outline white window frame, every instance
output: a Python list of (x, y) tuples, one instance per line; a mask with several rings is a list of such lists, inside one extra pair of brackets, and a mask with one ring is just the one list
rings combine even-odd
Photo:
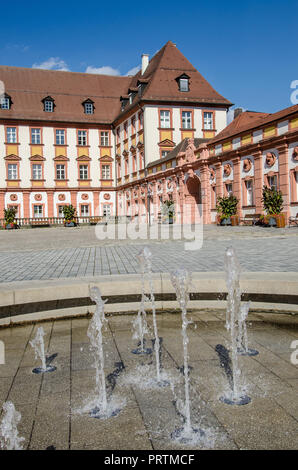
[(253, 180), (248, 180), (245, 182), (246, 190), (246, 200), (247, 206), (253, 206), (254, 204), (254, 197), (253, 184)]
[(41, 129), (39, 128), (31, 128), (31, 144), (35, 144), (40, 145), (41, 143)]
[(275, 190), (278, 190), (278, 184), (277, 175), (272, 175), (274, 176), (267, 176), (268, 184), (270, 188), (275, 188)]
[(109, 217), (110, 215), (111, 217), (111, 204), (103, 204), (103, 216)]
[(65, 145), (65, 130), (63, 129), (56, 129), (56, 134), (55, 132), (56, 138), (56, 145)]
[(53, 101), (47, 100), (44, 103), (44, 111), (47, 112), (53, 112), (54, 108), (53, 103)]
[(4, 109), (9, 110), (10, 108), (10, 99), (6, 97), (2, 97), (1, 100), (1, 109)]
[(161, 110), (160, 113), (160, 124), (161, 128), (165, 129), (169, 129), (170, 127), (170, 111), (168, 110)]
[(79, 165), (79, 176), (81, 180), (87, 180), (88, 178), (88, 165), (84, 165), (83, 164)]
[[(40, 205), (34, 205), (33, 208), (33, 217), (36, 218), (43, 217), (43, 206), (39, 204)], [(36, 210), (38, 207), (38, 211)]]
[[(232, 195), (233, 193), (233, 184), (231, 183), (226, 183), (226, 191), (228, 196)], [(232, 189), (227, 189), (230, 188)]]
[(84, 110), (85, 114), (86, 114), (90, 115), (94, 113), (94, 108), (93, 103), (91, 103), (87, 102), (89, 103), (84, 103)]
[(191, 129), (192, 127), (192, 112), (190, 111), (182, 111), (182, 128), (185, 129)]
[(102, 167), (102, 179), (105, 180), (110, 180), (111, 178), (111, 165), (107, 164), (109, 165), (103, 164)]
[(41, 180), (42, 178), (42, 165), (40, 164), (32, 164), (32, 176), (33, 180)]
[(87, 131), (83, 130), (78, 130), (78, 145), (81, 146), (86, 146), (87, 144)]
[(187, 78), (180, 78), (179, 81), (179, 87), (180, 91), (184, 92), (188, 92), (189, 90), (189, 79)]
[(66, 173), (66, 169), (65, 164), (57, 164), (56, 167), (56, 179), (59, 180), (65, 180)]
[(17, 180), (18, 178), (18, 165), (16, 164), (8, 164), (8, 180)]
[(109, 132), (107, 131), (101, 131), (101, 146), (109, 146)]
[(81, 217), (89, 217), (90, 214), (89, 209), (89, 205), (86, 205), (84, 204), (80, 206)]
[(6, 130), (6, 135), (7, 143), (17, 143), (17, 131), (16, 127), (7, 127)]
[(203, 129), (206, 130), (212, 130), (213, 128), (213, 114), (214, 113), (206, 111), (208, 112), (204, 112), (204, 118)]

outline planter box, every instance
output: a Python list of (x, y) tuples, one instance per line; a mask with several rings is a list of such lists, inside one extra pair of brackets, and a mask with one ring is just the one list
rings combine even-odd
[(17, 227), (17, 225), (13, 223), (9, 224), (6, 224), (5, 229), (9, 230), (12, 229), (16, 229)]
[(64, 226), (67, 227), (75, 227), (77, 224), (74, 222), (65, 222)]
[(277, 229), (278, 228), (285, 228), (286, 224), (286, 215), (285, 213), (281, 213), (275, 216), (276, 222)]
[(276, 217), (274, 216), (268, 216), (267, 221), (268, 219), (268, 224), (270, 227), (277, 226)]
[(230, 217), (231, 221), (231, 225), (234, 226), (238, 226), (239, 224), (240, 219), (238, 215), (234, 215)]
[(226, 226), (227, 225), (231, 225), (231, 218), (229, 217), (222, 219), (220, 223), (220, 225)]

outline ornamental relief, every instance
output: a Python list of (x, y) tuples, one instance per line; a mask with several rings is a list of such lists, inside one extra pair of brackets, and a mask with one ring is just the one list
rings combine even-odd
[(229, 164), (225, 164), (224, 167), (224, 176), (228, 177), (229, 176), (231, 175), (232, 169), (231, 165)]
[(276, 155), (272, 152), (268, 152), (266, 155), (266, 164), (268, 167), (272, 167), (275, 163), (277, 159)]
[(294, 161), (298, 161), (298, 146), (297, 146), (293, 149), (292, 158)]
[(60, 201), (65, 201), (65, 194), (59, 194), (58, 199)]
[(88, 194), (84, 193), (83, 193), (81, 197), (82, 200), (88, 200), (89, 198)]
[(167, 182), (167, 189), (171, 190), (172, 188), (173, 190), (173, 183), (171, 179), (168, 179)]
[(111, 196), (109, 195), (111, 194), (105, 193), (103, 197), (105, 200), (110, 200)]
[(15, 194), (11, 194), (10, 196), (10, 200), (13, 201), (17, 201), (18, 200), (18, 196)]
[(34, 197), (35, 201), (41, 201), (42, 199), (42, 195), (40, 194), (36, 194)]
[(209, 167), (210, 179), (211, 180), (213, 181), (215, 178), (215, 172), (214, 168)]
[(252, 162), (251, 159), (248, 158), (243, 160), (243, 170), (246, 174), (247, 173), (251, 170), (252, 166)]

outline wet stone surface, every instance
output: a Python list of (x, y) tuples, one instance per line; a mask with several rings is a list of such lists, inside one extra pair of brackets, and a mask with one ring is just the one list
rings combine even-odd
[[(298, 445), (298, 366), (291, 363), (291, 343), (298, 339), (298, 318), (294, 316), (259, 314), (250, 314), (248, 324), (249, 346), (259, 351), (257, 356), (239, 356), (246, 393), (251, 400), (248, 404), (240, 406), (224, 404), (220, 398), (229, 392), (229, 380), (228, 367), (223, 367), (218, 352), (227, 354), (229, 350), (229, 335), (224, 327), (223, 314), (215, 311), (205, 312), (190, 312), (193, 323), (188, 327), (189, 341), (191, 420), (192, 427), (198, 431), (193, 442), (181, 442), (177, 439), (183, 426), (184, 383), (181, 326), (181, 318), (179, 314), (164, 313), (157, 316), (158, 327), (163, 346), (161, 356), (163, 387), (156, 383), (156, 376), (154, 355), (137, 355), (130, 352), (138, 345), (132, 340), (131, 329), (133, 316), (108, 316), (108, 327), (104, 333), (105, 347), (105, 371), (108, 395), (120, 409), (119, 414), (108, 419), (93, 419), (88, 410), (94, 398), (95, 384), (95, 371), (87, 337), (88, 319), (69, 319), (28, 326), (0, 329), (0, 340), (5, 343), (6, 363), (0, 366), (0, 406), (9, 399), (23, 416), (19, 425), (19, 434), (25, 438), (24, 449), (141, 449), (145, 450), (200, 449), (296, 449)], [(33, 374), (32, 370), (39, 365), (35, 358), (29, 342), (35, 336), (38, 326), (43, 326), (46, 334), (45, 341), (46, 354), (53, 357), (51, 364), (57, 369), (48, 374)], [(152, 317), (148, 315), (151, 332), (148, 338), (148, 344), (152, 344)]]

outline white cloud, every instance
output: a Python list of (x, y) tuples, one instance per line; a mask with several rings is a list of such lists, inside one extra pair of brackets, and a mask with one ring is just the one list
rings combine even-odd
[(112, 75), (115, 76), (120, 75), (120, 74), (119, 70), (115, 69), (114, 68), (110, 66), (106, 66), (98, 67), (88, 66), (85, 71), (85, 73), (96, 74)]
[[(108, 66), (97, 67), (91, 66), (87, 66), (85, 73), (96, 74), (101, 74), (113, 76), (120, 76), (121, 74), (119, 70), (107, 65)], [(136, 66), (129, 70), (125, 75), (126, 76), (134, 75), (139, 71), (141, 67), (140, 66)]]
[(58, 57), (50, 57), (49, 59), (39, 64), (35, 63), (32, 66), (32, 68), (43, 69), (50, 70), (69, 71), (69, 69), (65, 61), (61, 59)]
[(134, 67), (127, 72), (126, 75), (126, 76), (135, 75), (141, 68), (141, 66), (139, 65), (135, 67)]
[(29, 50), (30, 46), (22, 44), (7, 44), (6, 47), (7, 50), (18, 50), (22, 52), (27, 52)]

